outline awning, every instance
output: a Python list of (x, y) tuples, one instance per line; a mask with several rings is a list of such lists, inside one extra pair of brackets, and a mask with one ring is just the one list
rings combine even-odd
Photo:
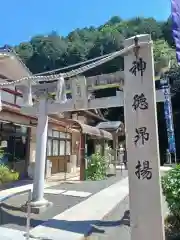
[(100, 138), (102, 138), (112, 140), (112, 134), (104, 130), (99, 129), (95, 127), (94, 127), (84, 124), (78, 122), (78, 123), (81, 127), (82, 131), (82, 133), (86, 134)]
[(111, 131), (115, 130), (115, 131), (119, 128), (123, 128), (124, 126), (123, 122), (119, 121), (105, 121), (107, 122), (102, 122), (96, 125), (97, 128), (100, 129), (104, 129), (113, 130)]
[[(81, 123), (80, 121), (71, 119), (63, 118), (59, 118), (59, 119), (51, 117), (51, 119), (49, 116), (49, 123), (56, 124), (65, 128), (67, 128), (71, 131), (77, 131), (77, 130), (84, 134), (86, 134), (94, 137), (103, 139), (112, 140), (112, 134), (110, 132), (100, 129), (99, 129), (96, 127), (91, 126), (86, 124)], [(36, 122), (35, 120), (36, 124), (37, 124), (37, 119)]]
[(96, 128), (107, 131), (112, 133), (115, 132), (117, 133), (118, 131), (121, 135), (125, 135), (125, 130), (124, 123), (120, 121), (109, 121), (105, 122), (102, 122), (96, 125)]
[(96, 127), (91, 126), (80, 122), (81, 121), (76, 120), (68, 119), (61, 118), (60, 121), (61, 122), (65, 122), (70, 128), (75, 129), (80, 129), (81, 133), (82, 133), (99, 138), (104, 139), (112, 140), (113, 138), (112, 139), (112, 134), (107, 131), (100, 129), (99, 129)]

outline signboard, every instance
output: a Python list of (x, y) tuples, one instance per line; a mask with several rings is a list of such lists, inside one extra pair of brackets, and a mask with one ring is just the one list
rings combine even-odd
[(74, 105), (74, 109), (81, 110), (87, 109), (88, 108), (88, 104), (87, 89), (86, 78), (83, 76), (77, 76), (73, 78), (72, 79), (72, 98)]
[(41, 94), (54, 93), (57, 91), (57, 82), (53, 82), (55, 83), (45, 83), (36, 85), (32, 85), (32, 94), (36, 96), (37, 97), (39, 97), (43, 95)]
[[(42, 96), (43, 94), (52, 93), (53, 93), (57, 91), (57, 82), (52, 82), (54, 83), (46, 83), (34, 85), (31, 86), (32, 95), (38, 97)], [(29, 91), (28, 90), (29, 87), (25, 85), (17, 85), (17, 90), (21, 91), (23, 94), (23, 98), (25, 94), (26, 95), (27, 95)]]
[[(159, 240), (165, 240), (164, 232), (161, 195), (160, 170), (159, 148), (158, 141), (155, 89), (154, 76), (154, 67), (152, 47), (149, 43), (146, 46), (140, 47), (138, 57), (136, 57), (134, 51), (129, 52), (129, 54), (124, 56), (125, 72), (125, 84), (124, 88), (125, 100), (125, 115), (126, 137), (126, 143), (128, 164), (129, 182), (130, 211), (131, 225), (131, 240), (140, 240), (138, 239), (150, 240), (154, 239)], [(138, 42), (151, 42), (150, 35), (138, 35)], [(127, 47), (135, 43), (134, 37), (126, 40), (124, 45)]]

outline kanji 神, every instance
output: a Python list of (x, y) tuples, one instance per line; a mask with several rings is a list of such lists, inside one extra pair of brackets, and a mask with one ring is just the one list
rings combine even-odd
[(142, 58), (139, 58), (139, 60), (133, 61), (132, 65), (133, 63), (133, 65), (129, 70), (130, 72), (136, 76), (138, 71), (139, 73), (140, 71), (142, 77), (143, 75), (143, 74), (146, 69), (146, 65), (147, 65), (145, 61), (144, 62)]
[(143, 179), (141, 180), (145, 179), (150, 180), (152, 177), (152, 168), (150, 168), (149, 163), (149, 161), (143, 161), (143, 163), (142, 165), (140, 161), (138, 161), (138, 162), (135, 168), (136, 168), (135, 174), (138, 178), (139, 179)]
[(133, 99), (133, 103), (132, 106), (134, 110), (137, 110), (138, 108), (142, 110), (148, 109), (148, 103), (146, 98), (144, 94), (142, 92), (140, 95), (136, 94)]
[(147, 132), (147, 128), (145, 127), (139, 127), (141, 128), (137, 128), (135, 129), (136, 135), (134, 138), (134, 142), (136, 145), (138, 141), (141, 141), (141, 144), (144, 145), (146, 140), (147, 142), (149, 139), (149, 133)]

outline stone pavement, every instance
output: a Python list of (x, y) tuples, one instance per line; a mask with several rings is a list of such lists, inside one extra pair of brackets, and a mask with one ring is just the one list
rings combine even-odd
[[(86, 237), (86, 240), (120, 240), (118, 239), (126, 240), (130, 240), (130, 230), (129, 209), (129, 198), (127, 195), (114, 209), (105, 216), (103, 220), (94, 222), (94, 225), (92, 222), (92, 227), (88, 237)], [(10, 230), (10, 234), (8, 229), (8, 236), (7, 234), (6, 228), (1, 228), (0, 226), (0, 231), (1, 233), (0, 238), (4, 234), (6, 238), (1, 238), (0, 239), (7, 240), (12, 240), (12, 238), (7, 238), (9, 236), (10, 237), (13, 235), (13, 240), (25, 240), (24, 235), (25, 233), (20, 231), (14, 230)], [(166, 205), (164, 205), (164, 213), (166, 213)], [(42, 240), (51, 240), (47, 238), (45, 239)], [(78, 238), (81, 239), (83, 238)], [(32, 240), (34, 239), (29, 239)]]
[(116, 240), (120, 240), (118, 239), (126, 240), (130, 240), (130, 227), (129, 208), (129, 198), (127, 195), (111, 212), (106, 215), (104, 219), (93, 226), (91, 233), (89, 233), (89, 237), (86, 239), (91, 240), (109, 240), (107, 239)]
[[(8, 229), (8, 232), (6, 228), (0, 227), (0, 236), (1, 240), (26, 240), (25, 235), (25, 233), (21, 231), (16, 230)], [(31, 237), (29, 240), (33, 240)]]
[[(45, 218), (51, 219), (45, 222), (41, 216), (42, 219), (33, 219), (31, 222), (32, 229), (31, 234), (39, 239), (41, 236), (43, 240), (60, 240), (58, 239), (69, 240), (71, 239), (76, 240), (83, 239), (83, 236), (89, 234), (88, 239), (102, 240), (109, 239), (116, 240), (118, 235), (118, 239), (128, 240), (129, 229), (128, 224), (129, 224), (128, 213), (128, 182), (126, 177), (127, 173), (126, 170), (120, 180), (119, 171), (117, 176), (104, 181), (90, 182), (91, 181), (81, 182), (78, 184), (69, 184), (65, 183), (49, 189), (50, 193), (45, 196), (48, 198), (56, 198), (55, 203), (56, 207), (49, 210), (49, 213), (45, 213)], [(21, 216), (17, 216), (17, 208), (14, 218), (12, 213), (8, 212), (7, 216), (8, 221), (2, 225), (6, 227), (2, 232), (0, 228), (0, 233), (7, 230), (8, 233), (9, 231), (8, 227), (16, 229), (20, 226), (21, 230), (25, 231), (25, 224), (26, 218)], [(79, 192), (89, 194), (91, 195), (85, 196), (77, 197)], [(16, 204), (22, 200), (22, 194), (19, 199), (16, 199)], [(11, 233), (12, 238), (8, 238), (16, 240), (15, 235)], [(68, 192), (72, 193), (67, 195), (61, 193)], [(76, 196), (70, 196), (74, 192)], [(12, 227), (14, 221), (17, 223)], [(56, 191), (60, 193), (55, 195)], [(65, 202), (67, 204), (64, 210)], [(13, 209), (7, 211), (15, 211)], [(17, 220), (20, 220), (19, 224)], [(20, 235), (20, 232), (16, 233)], [(19, 240), (22, 238), (16, 238)], [(57, 213), (61, 214), (56, 215)]]
[[(28, 192), (28, 191), (33, 189), (33, 187), (32, 180), (22, 180), (17, 182), (5, 185), (6, 188), (5, 189), (0, 191), (0, 201), (3, 201), (4, 198), (7, 198), (11, 196), (19, 194), (24, 192)], [(45, 182), (45, 188), (47, 188), (53, 186), (59, 185), (62, 183), (67, 182), (71, 183), (80, 181), (79, 180), (79, 173), (77, 174), (73, 174), (66, 175), (66, 179), (64, 178), (64, 174), (57, 174), (52, 176), (52, 178), (51, 178)]]
[(31, 232), (32, 236), (44, 238), (46, 237), (49, 239), (57, 240), (61, 239), (66, 240), (77, 240), (82, 239), (91, 231), (92, 225), (94, 225), (102, 219), (106, 215), (121, 201), (128, 195), (128, 179), (127, 177), (123, 179), (98, 192), (87, 199), (87, 200), (83, 201), (69, 209), (59, 214), (48, 221), (34, 228)]
[[(121, 239), (126, 240), (130, 239), (129, 217), (130, 215), (129, 211), (128, 194), (128, 179), (126, 178), (102, 190), (81, 203), (54, 217), (54, 218), (43, 224), (38, 226), (31, 231), (32, 234), (37, 237), (42, 237), (46, 236), (50, 239), (56, 240), (60, 239), (69, 240), (73, 239), (74, 240), (86, 239), (99, 240), (104, 240), (108, 239), (117, 240)], [(168, 211), (164, 200), (163, 198), (164, 216), (166, 215)], [(162, 175), (167, 169), (162, 168)]]
[[(52, 186), (45, 189), (45, 198), (51, 202), (53, 202), (53, 206), (45, 212), (38, 215), (32, 214), (31, 217), (31, 229), (42, 223), (48, 220), (70, 208), (81, 202), (86, 200), (93, 195), (115, 183), (127, 176), (127, 171), (122, 172), (117, 170), (117, 176), (110, 177), (106, 180), (98, 181), (89, 181), (74, 183), (62, 183), (56, 186)], [(1, 204), (0, 221), (0, 226), (4, 227), (18, 230), (25, 231), (26, 227), (26, 213), (20, 212), (20, 208), (27, 200), (28, 196), (27, 192), (22, 194), (18, 195), (8, 199)]]
[[(118, 239), (126, 240), (130, 240), (130, 221), (129, 200), (129, 196), (126, 196), (115, 208), (104, 217), (104, 219), (93, 226), (92, 230), (89, 234), (87, 240), (110, 240), (108, 239), (115, 240), (120, 240)], [(164, 217), (167, 216), (168, 212), (168, 208), (164, 198), (163, 199), (163, 209)], [(166, 174), (164, 173), (172, 168), (166, 167), (161, 167), (161, 175)]]
[[(129, 200), (129, 196), (127, 196), (110, 212), (106, 215), (104, 219), (93, 226), (92, 230), (89, 235), (88, 240), (110, 240), (108, 239), (115, 240), (120, 240), (118, 239), (126, 240), (130, 240), (130, 232), (131, 234), (130, 227), (130, 221)], [(166, 216), (168, 211), (167, 206), (163, 198), (163, 210), (164, 216)]]

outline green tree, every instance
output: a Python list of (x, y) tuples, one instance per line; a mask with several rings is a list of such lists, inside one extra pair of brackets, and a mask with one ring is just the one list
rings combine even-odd
[[(176, 59), (174, 47), (171, 34), (171, 18), (164, 22), (159, 22), (152, 18), (144, 18), (138, 17), (127, 20), (123, 20), (118, 16), (112, 16), (105, 24), (98, 27), (86, 27), (82, 29), (76, 29), (69, 33), (67, 37), (61, 37), (57, 32), (53, 31), (47, 35), (37, 35), (32, 38), (29, 43), (22, 43), (14, 48), (33, 73), (39, 73), (45, 71), (63, 67), (106, 54), (119, 50), (124, 47), (123, 46), (124, 39), (139, 34), (151, 34), (154, 41), (154, 52), (155, 68), (156, 74), (160, 74), (166, 70), (170, 60), (172, 65), (176, 64)], [(107, 63), (93, 69), (85, 73), (86, 76), (95, 75), (114, 72), (123, 69), (123, 57), (119, 57)], [(118, 114), (114, 114), (114, 108), (106, 112), (108, 118), (112, 119)], [(170, 75), (174, 76), (173, 74), (177, 72), (177, 67), (172, 69)], [(108, 89), (107, 91), (107, 95), (112, 90)]]
[(176, 55), (175, 50), (171, 47), (170, 47), (166, 41), (162, 39), (163, 40), (158, 40), (154, 42), (154, 56), (155, 66), (155, 70), (157, 73), (161, 73), (161, 71), (167, 71), (169, 67), (170, 64), (171, 66), (176, 64)]
[(20, 43), (18, 47), (17, 45), (15, 48), (15, 52), (17, 52), (21, 58), (26, 64), (28, 60), (32, 57), (34, 53), (33, 48), (30, 42), (26, 42), (28, 43)]
[[(44, 71), (62, 67), (95, 57), (118, 50), (122, 48), (124, 39), (140, 33), (151, 33), (153, 40), (166, 40), (168, 44), (172, 44), (170, 33), (170, 19), (166, 22), (159, 22), (152, 18), (143, 18), (137, 17), (124, 22), (119, 16), (114, 16), (103, 25), (97, 28), (93, 27), (73, 30), (67, 37), (61, 37), (57, 32), (53, 31), (48, 35), (44, 35), (34, 36), (29, 43), (22, 43), (14, 48), (27, 65), (33, 73), (38, 73)], [(122, 58), (120, 58), (93, 70), (87, 73), (93, 75), (99, 73), (104, 73), (113, 71), (124, 68)]]
[(161, 28), (162, 26), (163, 37), (168, 43), (169, 45), (174, 47), (175, 46), (174, 41), (172, 35), (172, 20), (170, 16), (167, 21), (163, 23), (162, 24)]

